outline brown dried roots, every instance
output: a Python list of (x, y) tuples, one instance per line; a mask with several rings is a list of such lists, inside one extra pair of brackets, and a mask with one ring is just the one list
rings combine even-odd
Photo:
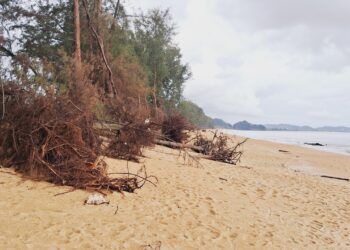
[(0, 165), (14, 167), (17, 171), (28, 177), (40, 180), (44, 180), (61, 185), (68, 185), (76, 188), (97, 190), (104, 189), (121, 192), (123, 191), (132, 192), (139, 187), (137, 177), (127, 178), (108, 178), (106, 163), (98, 157), (100, 150), (100, 143), (93, 127), (94, 119), (91, 113), (83, 110), (75, 105), (68, 98), (59, 96), (43, 95), (31, 90), (27, 90), (17, 85), (6, 85), (4, 92), (5, 98), (1, 97), (0, 101), (5, 103), (6, 109), (4, 119), (0, 121)]
[(104, 153), (104, 155), (115, 158), (127, 160), (137, 162), (139, 162), (138, 156), (142, 156), (142, 148), (146, 146), (151, 146), (154, 142), (154, 136), (149, 129), (148, 125), (140, 123), (131, 123), (124, 126), (117, 131), (115, 133), (108, 145)]
[(188, 121), (181, 114), (177, 113), (173, 113), (173, 114), (168, 115), (164, 120), (161, 127), (162, 133), (165, 139), (171, 141), (180, 143), (183, 142), (189, 138), (188, 134), (185, 132), (192, 129), (192, 127)]
[(212, 138), (213, 139), (209, 139), (205, 136), (199, 133), (195, 136), (194, 141), (194, 145), (202, 148), (201, 153), (208, 156), (209, 159), (216, 161), (218, 161), (235, 165), (240, 161), (243, 151), (239, 148), (248, 140), (246, 139), (240, 143), (234, 144), (232, 139), (228, 136), (222, 133), (218, 134), (216, 130)]
[[(108, 145), (103, 154), (110, 157), (127, 160), (138, 162), (138, 157), (142, 155), (142, 149), (145, 147), (149, 147), (154, 145), (155, 135), (155, 126), (151, 121), (149, 117), (149, 113), (147, 109), (133, 103), (130, 99), (127, 107), (124, 102), (116, 100), (108, 102), (108, 111), (111, 118), (109, 125), (118, 127), (116, 128), (110, 128)], [(102, 124), (102, 127), (106, 127), (107, 124)]]

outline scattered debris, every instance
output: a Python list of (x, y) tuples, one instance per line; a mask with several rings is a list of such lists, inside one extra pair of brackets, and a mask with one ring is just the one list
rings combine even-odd
[(304, 143), (305, 145), (314, 146), (322, 146), (320, 147), (327, 146), (325, 144), (317, 143), (306, 143), (308, 142)]
[(97, 193), (95, 193), (91, 195), (84, 201), (84, 205), (95, 205), (108, 204), (111, 202), (108, 199), (101, 194)]
[(238, 166), (241, 168), (247, 169), (251, 170), (252, 168), (253, 167), (243, 166)]
[(289, 151), (285, 150), (281, 150), (281, 149), (277, 151), (284, 153), (289, 153)]
[(327, 178), (339, 180), (348, 181), (349, 183), (350, 179), (348, 178), (335, 177), (333, 176), (322, 175), (319, 177), (326, 178)]
[(219, 178), (219, 179), (225, 181), (229, 181), (227, 179), (220, 177)]
[(208, 156), (208, 160), (209, 159), (235, 165), (239, 162), (241, 157), (243, 153), (240, 148), (248, 139), (243, 140), (243, 141), (236, 144), (233, 141), (231, 137), (222, 133), (218, 134), (215, 130), (212, 140), (205, 136), (199, 133), (195, 136), (194, 141), (194, 145), (199, 147), (203, 150), (197, 152)]
[(203, 150), (203, 148), (199, 146), (196, 146), (189, 144), (178, 143), (169, 141), (156, 139), (156, 141), (155, 139), (156, 144), (169, 147), (172, 148), (177, 148), (179, 149), (188, 148), (198, 152), (202, 152)]
[(194, 129), (193, 128), (190, 124), (181, 114), (177, 113), (173, 113), (173, 114), (168, 115), (164, 120), (162, 124), (161, 130), (165, 140), (170, 140), (168, 141), (179, 143), (183, 142), (189, 138), (188, 133), (187, 135), (186, 131)]
[(144, 250), (160, 250), (161, 248), (162, 242), (160, 241), (156, 241), (158, 242), (154, 242), (154, 243), (141, 246), (143, 249)]
[(116, 215), (119, 209), (119, 208), (118, 204), (117, 207), (114, 213), (114, 215)]

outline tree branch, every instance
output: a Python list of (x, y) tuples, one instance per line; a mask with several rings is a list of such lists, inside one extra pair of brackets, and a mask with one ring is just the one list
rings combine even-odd
[(83, 5), (85, 10), (88, 22), (88, 25), (96, 39), (97, 43), (98, 43), (101, 54), (105, 65), (109, 73), (110, 82), (111, 88), (112, 86), (113, 95), (116, 96), (117, 94), (113, 78), (113, 74), (111, 69), (108, 63), (104, 50), (104, 46), (103, 41), (99, 35), (96, 30), (92, 25), (91, 19), (87, 6), (86, 0), (82, 0)]
[(31, 62), (24, 62), (23, 59), (20, 58), (16, 55), (10, 50), (6, 48), (2, 45), (0, 43), (0, 52), (1, 50), (4, 54), (5, 52), (5, 56), (11, 57), (11, 58), (19, 63), (23, 66), (26, 66), (30, 68), (33, 73), (37, 76), (38, 74), (34, 67), (29, 63)]
[(115, 20), (118, 16), (118, 13), (120, 5), (120, 0), (118, 0), (116, 5), (114, 15), (113, 16)]

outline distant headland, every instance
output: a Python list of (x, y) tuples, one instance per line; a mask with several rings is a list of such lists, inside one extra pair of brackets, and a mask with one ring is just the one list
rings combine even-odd
[(234, 124), (231, 124), (221, 119), (216, 118), (212, 120), (215, 128), (229, 129), (240, 130), (265, 131), (308, 131), (331, 132), (350, 132), (350, 127), (340, 126), (327, 126), (319, 127), (315, 128), (310, 126), (301, 126), (286, 124), (254, 124), (244, 120), (245, 121), (240, 121)]

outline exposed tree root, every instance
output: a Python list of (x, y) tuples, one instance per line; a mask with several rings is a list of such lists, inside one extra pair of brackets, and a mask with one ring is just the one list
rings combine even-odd
[(107, 164), (99, 156), (101, 149), (101, 143), (93, 127), (94, 121), (91, 113), (73, 105), (71, 100), (65, 97), (45, 95), (41, 95), (31, 90), (27, 90), (17, 85), (5, 85), (5, 99), (0, 101), (6, 104), (6, 113), (0, 124), (0, 165), (13, 167), (19, 172), (28, 177), (40, 180), (45, 180), (55, 184), (72, 186), (77, 189), (97, 190), (106, 190), (122, 192), (132, 192), (142, 186), (147, 177), (140, 178), (136, 175), (125, 178), (110, 178), (107, 173)]

